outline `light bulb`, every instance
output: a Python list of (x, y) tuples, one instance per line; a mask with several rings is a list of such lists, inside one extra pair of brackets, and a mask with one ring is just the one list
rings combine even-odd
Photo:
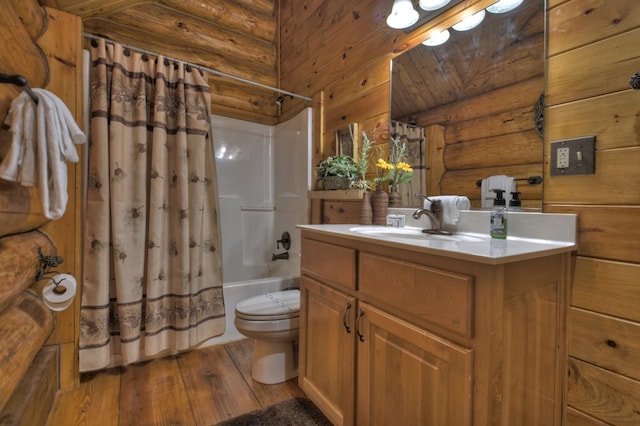
[(437, 46), (444, 44), (449, 38), (451, 33), (447, 30), (443, 30), (432, 35), (426, 40), (421, 44), (423, 44), (430, 47)]
[(419, 5), (420, 8), (426, 11), (433, 11), (439, 9), (443, 7), (451, 1), (449, 0), (420, 0)]
[(386, 21), (388, 26), (395, 29), (401, 29), (409, 27), (417, 22), (419, 14), (413, 7), (412, 0), (395, 0), (393, 6), (392, 10)]
[(499, 1), (490, 6), (486, 8), (487, 11), (493, 13), (505, 13), (510, 11), (516, 8), (521, 4), (522, 4), (523, 0), (499, 0)]
[(474, 28), (480, 24), (483, 20), (485, 16), (485, 10), (483, 9), (476, 13), (463, 19), (463, 20), (452, 26), (453, 29), (457, 31), (467, 31)]

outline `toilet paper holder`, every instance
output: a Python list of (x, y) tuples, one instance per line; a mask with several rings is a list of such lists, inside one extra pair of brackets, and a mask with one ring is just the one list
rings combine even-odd
[(41, 280), (46, 274), (55, 272), (57, 271), (49, 271), (49, 268), (58, 266), (64, 262), (64, 258), (60, 256), (55, 255), (51, 256), (42, 254), (41, 247), (38, 247), (38, 258), (41, 263), (40, 271), (36, 274), (36, 281)]

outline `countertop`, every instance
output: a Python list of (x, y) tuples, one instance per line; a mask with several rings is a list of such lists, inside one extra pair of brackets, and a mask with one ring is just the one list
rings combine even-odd
[[(573, 251), (577, 249), (576, 240), (577, 216), (571, 214), (519, 213), (509, 216), (509, 233), (507, 239), (493, 239), (488, 233), (488, 211), (463, 211), (456, 226), (447, 227), (453, 234), (449, 236), (423, 234), (419, 230), (430, 227), (428, 221), (420, 224), (428, 226), (415, 227), (416, 223), (409, 219), (406, 228), (395, 228), (380, 226), (348, 224), (297, 225), (302, 231), (332, 235), (363, 242), (374, 243), (435, 255), (488, 264), (497, 265)], [(393, 213), (402, 212), (400, 208)], [(399, 230), (397, 235), (394, 230)]]

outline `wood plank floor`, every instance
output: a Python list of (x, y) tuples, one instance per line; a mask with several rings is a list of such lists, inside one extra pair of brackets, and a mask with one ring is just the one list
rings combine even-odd
[(48, 420), (47, 426), (91, 425), (96, 426), (161, 425), (184, 426), (210, 426), (220, 421), (294, 397), (304, 395), (295, 378), (282, 384), (264, 385), (252, 380), (250, 374), (253, 339), (245, 340), (199, 349), (183, 354), (120, 368), (83, 375), (80, 386), (58, 393)]

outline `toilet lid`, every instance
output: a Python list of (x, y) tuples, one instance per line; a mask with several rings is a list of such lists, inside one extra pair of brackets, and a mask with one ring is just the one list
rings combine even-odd
[(300, 291), (297, 289), (282, 291), (270, 292), (243, 300), (236, 305), (236, 313), (244, 317), (257, 317), (266, 319), (268, 317), (290, 317), (299, 315), (300, 299)]

